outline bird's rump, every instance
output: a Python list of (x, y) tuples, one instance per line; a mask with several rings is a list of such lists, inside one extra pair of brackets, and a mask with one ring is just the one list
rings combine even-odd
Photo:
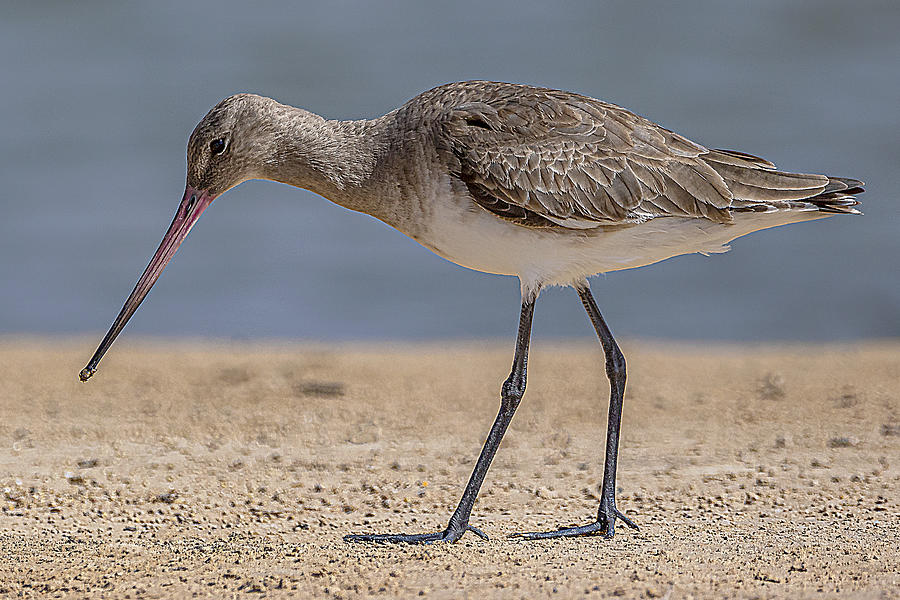
[(475, 203), (505, 219), (527, 226), (583, 229), (640, 222), (664, 216), (705, 218), (718, 223), (732, 223), (734, 211), (821, 210), (853, 213), (854, 194), (862, 191), (861, 181), (809, 174), (778, 172), (773, 163), (745, 153), (725, 150), (710, 150), (619, 106), (568, 92), (508, 84), (469, 81), (469, 86), (455, 85), (445, 111), (437, 120), (456, 162), (457, 175), (466, 184)]

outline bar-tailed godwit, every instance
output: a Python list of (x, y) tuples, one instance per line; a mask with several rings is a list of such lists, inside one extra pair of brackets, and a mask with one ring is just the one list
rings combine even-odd
[(242, 93), (222, 100), (198, 124), (187, 143), (187, 184), (180, 207), (155, 254), (80, 378), (87, 380), (203, 212), (217, 196), (248, 179), (268, 179), (308, 189), (344, 207), (373, 215), (453, 263), (480, 271), (517, 276), (521, 283), (521, 313), (511, 373), (502, 386), (501, 406), (460, 501), (446, 528), (436, 533), (348, 535), (351, 541), (415, 542), (456, 541), (468, 530), (485, 535), (469, 524), (472, 508), (486, 473), (524, 393), (533, 310), (541, 289), (549, 285), (573, 286), (577, 291), (602, 345), (611, 389), (601, 499), (596, 519), (582, 526), (518, 535), (530, 539), (599, 533), (612, 538), (616, 519), (637, 528), (615, 505), (615, 481), (619, 433), (626, 376), (625, 359), (591, 295), (587, 278), (596, 274), (651, 264), (680, 254), (724, 252), (729, 241), (757, 230), (839, 214), (857, 214), (855, 195), (864, 191), (860, 180), (780, 171), (767, 160), (737, 151), (708, 149), (618, 106), (574, 93), (514, 84), (473, 81), (442, 85), (417, 96), (395, 111), (374, 120), (349, 121), (327, 120), (315, 114), (256, 95)]

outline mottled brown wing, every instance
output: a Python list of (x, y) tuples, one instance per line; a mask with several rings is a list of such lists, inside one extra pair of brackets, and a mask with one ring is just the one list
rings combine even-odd
[(576, 228), (639, 222), (658, 216), (698, 217), (724, 223), (732, 220), (731, 210), (768, 210), (772, 202), (787, 202), (816, 196), (826, 190), (828, 176), (779, 173), (770, 162), (738, 152), (709, 150), (620, 107), (580, 95), (546, 89), (515, 86), (479, 89), (478, 100), (455, 104), (439, 119), (443, 134), (458, 162), (459, 177), (467, 184), (476, 202), (499, 216), (530, 226), (553, 225)]

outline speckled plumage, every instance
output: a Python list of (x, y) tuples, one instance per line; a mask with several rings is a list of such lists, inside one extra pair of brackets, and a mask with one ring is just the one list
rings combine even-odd
[[(458, 163), (456, 174), (468, 184), (477, 198), (490, 197), (495, 203), (485, 208), (501, 214), (518, 208), (562, 226), (578, 228), (641, 222), (660, 216), (699, 217), (722, 223), (732, 222), (732, 211), (791, 207), (800, 200), (839, 212), (851, 212), (852, 194), (860, 190), (858, 181), (776, 171), (772, 163), (746, 154), (706, 148), (615, 105), (573, 93), (519, 85), (477, 81), (440, 86), (413, 99), (402, 111), (408, 114), (420, 112), (436, 124), (439, 143), (447, 143)], [(828, 197), (820, 197), (830, 184)]]

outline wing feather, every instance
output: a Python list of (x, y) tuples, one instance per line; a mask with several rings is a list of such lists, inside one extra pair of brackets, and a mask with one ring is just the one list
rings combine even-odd
[(543, 88), (486, 82), (466, 82), (437, 88), (419, 97), (440, 112), (432, 120), (438, 124), (439, 145), (447, 148), (455, 161), (455, 170), (482, 207), (521, 224), (580, 228), (640, 222), (654, 217), (671, 216), (703, 218), (722, 223), (732, 221), (732, 211), (781, 209), (789, 203), (803, 202), (815, 208), (848, 212), (855, 202), (851, 194), (862, 192), (861, 181), (778, 171), (773, 163), (752, 155), (731, 150), (710, 150), (618, 106), (576, 94)]

